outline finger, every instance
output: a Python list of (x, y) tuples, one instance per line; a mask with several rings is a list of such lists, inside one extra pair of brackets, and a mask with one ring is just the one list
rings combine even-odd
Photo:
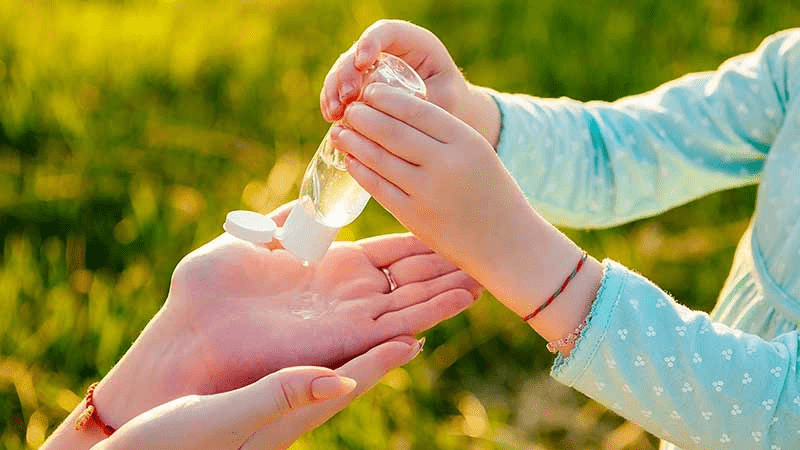
[(419, 171), (416, 166), (394, 155), (353, 130), (343, 127), (335, 127), (331, 135), (333, 145), (353, 157), (379, 175), (405, 192), (412, 190), (415, 185), (419, 185), (418, 179)]
[[(333, 370), (322, 367), (301, 366), (282, 369), (264, 377), (252, 384), (229, 392), (207, 396), (203, 405), (198, 411), (219, 423), (222, 429), (233, 430), (248, 436), (280, 417), (319, 402), (346, 395), (356, 387), (356, 381), (336, 374)], [(206, 420), (200, 418), (196, 418), (200, 424)]]
[(345, 396), (290, 413), (272, 426), (265, 427), (253, 435), (240, 449), (244, 450), (253, 450), (267, 448), (285, 448), (303, 433), (319, 425), (342, 409), (373, 386), (390, 370), (406, 363), (415, 357), (419, 352), (420, 347), (419, 342), (409, 336), (403, 336), (384, 343), (355, 358), (336, 370), (337, 374), (354, 379), (358, 384), (354, 390)]
[(418, 303), (399, 310), (382, 315), (378, 320), (380, 329), (384, 331), (388, 336), (398, 332), (403, 333), (407, 330), (409, 334), (415, 334), (425, 331), (465, 310), (475, 302), (476, 298), (472, 292), (463, 288), (454, 288), (437, 295), (429, 300)]
[(379, 322), (379, 328), (384, 329), (389, 328), (388, 335), (405, 334), (414, 334), (421, 330), (417, 328), (411, 329), (407, 332), (402, 331), (398, 332), (396, 328), (386, 327), (380, 323), (383, 318), (395, 312), (401, 311), (415, 305), (432, 300), (441, 294), (454, 289), (475, 289), (476, 282), (466, 273), (459, 270), (430, 280), (416, 283), (407, 284), (399, 287), (388, 295), (390, 301), (376, 302), (373, 313), (373, 318)]
[[(292, 209), (296, 204), (298, 200), (294, 200), (280, 206), (266, 215), (275, 222), (278, 227), (282, 226)], [(281, 244), (276, 238), (271, 241), (262, 245), (270, 250), (274, 250), (283, 248)]]
[[(410, 127), (438, 142), (445, 143), (450, 142), (452, 137), (462, 131), (463, 127), (471, 128), (459, 119), (435, 104), (415, 96), (408, 95), (405, 91), (399, 88), (390, 86), (384, 83), (373, 83), (365, 88), (361, 101), (391, 117), (406, 124)], [(391, 142), (375, 141), (391, 151)], [(396, 137), (397, 132), (392, 133), (385, 131), (391, 137)], [(409, 145), (402, 141), (397, 141), (397, 145)]]
[(345, 105), (352, 101), (357, 99), (360, 93), (362, 86), (363, 73), (357, 70), (354, 65), (354, 52), (350, 51), (345, 54), (341, 60), (339, 69), (336, 73), (336, 83), (338, 90), (337, 94), (341, 105)]
[(398, 286), (404, 286), (409, 284), (427, 281), (460, 270), (457, 266), (451, 262), (437, 254), (431, 253), (426, 254), (409, 256), (396, 261), (387, 267), (390, 271), (394, 279)]
[[(324, 78), (323, 85), (320, 95), (320, 105), (324, 118), (329, 121), (337, 120), (341, 116), (342, 106), (339, 100), (337, 81), (337, 71), (340, 70), (340, 62), (344, 56), (342, 53), (336, 60)], [(336, 111), (339, 111), (337, 118)]]
[(290, 212), (297, 202), (297, 200), (293, 200), (278, 207), (271, 212), (266, 215), (273, 220), (276, 224), (279, 227), (283, 225)]
[(390, 265), (404, 258), (416, 255), (432, 253), (429, 247), (410, 233), (399, 233), (372, 237), (360, 240), (356, 242), (361, 248), (365, 254), (376, 268), (385, 267)]
[[(380, 104), (372, 105), (359, 101), (350, 104), (345, 110), (343, 121), (351, 128), (396, 156), (415, 165), (423, 165), (433, 158), (441, 142), (426, 134), (422, 131), (382, 111), (388, 105)], [(405, 93), (404, 103), (411, 99), (426, 103), (425, 101), (409, 94)], [(371, 83), (364, 92), (372, 90), (372, 87), (383, 83)], [(429, 103), (432, 108), (439, 108), (434, 105)], [(393, 109), (401, 108), (392, 105)]]
[(356, 99), (360, 93), (363, 74), (355, 68), (354, 64), (355, 44), (339, 57), (326, 75), (320, 95), (320, 104), (323, 115), (326, 120), (331, 121), (337, 120), (341, 118), (344, 109), (344, 105)]
[(345, 164), (348, 171), (361, 187), (365, 190), (383, 206), (391, 212), (396, 212), (404, 211), (408, 200), (408, 194), (364, 165), (350, 155), (345, 155)]
[(255, 403), (254, 407), (239, 407), (238, 411), (243, 415), (239, 420), (232, 419), (233, 423), (244, 423), (249, 420), (256, 421), (260, 425), (277, 417), (302, 408), (319, 401), (326, 400), (344, 395), (352, 391), (356, 386), (355, 380), (339, 376), (328, 368), (310, 367), (293, 367), (282, 369), (263, 378), (251, 386), (250, 391), (239, 389), (234, 400), (239, 404), (246, 404), (248, 399)]
[(379, 20), (367, 28), (361, 35), (356, 43), (355, 56), (355, 67), (360, 70), (366, 69), (376, 63), (381, 52), (390, 53), (403, 59), (425, 78), (431, 75), (420, 70), (427, 58), (435, 58), (433, 67), (441, 66), (443, 61), (437, 61), (441, 58), (449, 58), (448, 54), (441, 55), (441, 51), (435, 51), (431, 44), (438, 43), (438, 38), (430, 31), (406, 21), (396, 20)]

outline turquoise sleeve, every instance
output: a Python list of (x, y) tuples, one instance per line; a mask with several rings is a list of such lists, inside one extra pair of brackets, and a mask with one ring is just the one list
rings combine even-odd
[(520, 94), (492, 94), (501, 111), (502, 125), (497, 151), (501, 159), (538, 211), (554, 224), (579, 227), (605, 227), (652, 215), (715, 191), (758, 182), (766, 155), (778, 131), (782, 127), (789, 97), (788, 86), (797, 85), (800, 30), (790, 30), (769, 37), (753, 52), (730, 59), (713, 72), (691, 74), (663, 85), (652, 91), (613, 102), (580, 102), (569, 99), (543, 99)]
[(800, 380), (798, 376), (798, 332), (790, 332), (770, 341), (712, 322), (706, 313), (692, 311), (678, 303), (648, 280), (612, 261), (605, 261), (601, 288), (593, 305), (588, 324), (569, 357), (558, 356), (551, 374), (559, 381), (575, 388), (660, 437), (685, 449), (732, 448), (765, 449), (800, 449)]

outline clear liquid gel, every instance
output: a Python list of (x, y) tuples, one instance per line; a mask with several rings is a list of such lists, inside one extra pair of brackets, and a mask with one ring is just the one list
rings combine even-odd
[[(299, 258), (305, 261), (316, 261), (322, 257), (340, 229), (355, 220), (365, 207), (370, 196), (348, 173), (345, 166), (345, 155), (332, 145), (330, 139), (330, 130), (340, 122), (336, 122), (327, 132), (306, 170), (300, 190), (298, 205), (292, 211), (278, 237), (286, 249)], [(383, 53), (374, 67), (365, 72), (362, 87), (375, 82), (380, 82), (396, 87), (403, 88), (411, 94), (426, 96), (426, 89), (423, 81), (415, 71), (401, 59), (391, 55)]]

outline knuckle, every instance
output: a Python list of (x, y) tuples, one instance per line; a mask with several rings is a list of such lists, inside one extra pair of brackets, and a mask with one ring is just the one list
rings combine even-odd
[(285, 377), (279, 381), (280, 389), (274, 394), (275, 409), (277, 412), (283, 414), (292, 411), (298, 403), (297, 398), (297, 394), (289, 381)]

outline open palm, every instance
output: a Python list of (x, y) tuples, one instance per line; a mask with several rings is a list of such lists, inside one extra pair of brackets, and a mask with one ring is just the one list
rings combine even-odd
[[(383, 236), (353, 243), (336, 243), (319, 263), (305, 266), (283, 249), (271, 250), (241, 241), (226, 233), (186, 256), (175, 270), (165, 310), (182, 318), (198, 340), (199, 360), (210, 392), (220, 392), (245, 385), (281, 368), (299, 365), (337, 366), (393, 337), (416, 334), (461, 311), (470, 305), (481, 291), (476, 282), (408, 234)], [(389, 268), (399, 287), (391, 292), (382, 269)], [(284, 211), (276, 214), (278, 221), (285, 217)]]

